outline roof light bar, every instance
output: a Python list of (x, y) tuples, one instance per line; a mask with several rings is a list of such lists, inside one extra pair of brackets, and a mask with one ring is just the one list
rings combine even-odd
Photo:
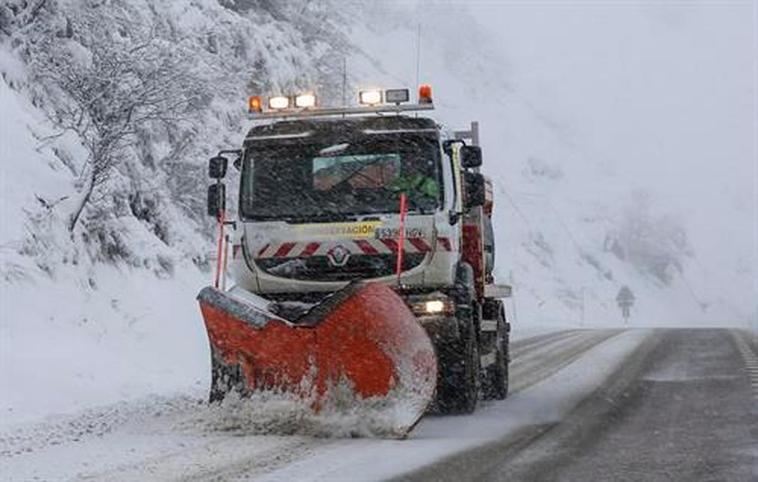
[(390, 113), (399, 114), (405, 112), (412, 112), (434, 110), (434, 104), (425, 104), (375, 105), (367, 105), (351, 107), (325, 108), (301, 109), (296, 110), (292, 109), (287, 109), (271, 111), (267, 111), (259, 113), (253, 112), (250, 116), (251, 119), (265, 119), (274, 118), (283, 119), (306, 118), (353, 115), (377, 114), (382, 113)]
[(294, 95), (280, 95), (272, 96), (267, 99), (267, 110), (263, 110), (263, 99), (259, 96), (251, 96), (248, 100), (248, 108), (252, 118), (277, 118), (310, 117), (374, 113), (395, 113), (433, 109), (432, 92), (431, 86), (424, 84), (419, 87), (419, 97), (418, 104), (401, 105), (410, 101), (410, 89), (369, 89), (360, 91), (358, 98), (360, 106), (356, 107), (326, 108), (317, 107), (318, 99), (314, 92), (305, 92)]

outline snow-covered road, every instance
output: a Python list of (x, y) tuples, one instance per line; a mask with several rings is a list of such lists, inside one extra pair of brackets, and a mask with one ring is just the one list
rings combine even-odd
[[(228, 410), (208, 408), (198, 397), (161, 399), (115, 405), (40, 425), (21, 427), (0, 435), (0, 471), (7, 480), (54, 479), (127, 480), (191, 480), (259, 478), (266, 480), (356, 480), (379, 479), (402, 475), (455, 454), (514, 435), (526, 427), (556, 422), (597, 387), (650, 335), (649, 331), (589, 330), (570, 330), (541, 335), (517, 341), (513, 345), (512, 381), (511, 394), (506, 401), (485, 403), (471, 416), (427, 416), (407, 440), (319, 438), (298, 434), (297, 421), (284, 421), (273, 427), (255, 419), (256, 413), (232, 417)], [(282, 435), (260, 434), (269, 428)]]

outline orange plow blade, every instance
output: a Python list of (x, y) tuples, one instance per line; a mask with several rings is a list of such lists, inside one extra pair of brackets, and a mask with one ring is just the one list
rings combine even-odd
[(225, 292), (209, 287), (201, 291), (198, 298), (207, 330), (215, 367), (236, 377), (235, 388), (245, 396), (260, 390), (290, 393), (308, 402), (315, 411), (353, 411), (358, 404), (377, 412), (385, 427), (383, 431), (394, 436), (405, 436), (419, 420), (433, 399), (437, 376), (437, 362), (431, 341), (403, 300), (388, 286), (371, 283), (354, 283), (335, 293), (294, 323), (279, 317), (262, 306), (232, 292)]

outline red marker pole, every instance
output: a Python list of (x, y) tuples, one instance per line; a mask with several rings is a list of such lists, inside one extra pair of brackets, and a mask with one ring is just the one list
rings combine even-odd
[(220, 284), (220, 280), (222, 268), (223, 258), (224, 229), (225, 219), (225, 211), (222, 210), (219, 215), (218, 219), (219, 231), (217, 251), (217, 263), (214, 283), (214, 287), (218, 289)]
[(398, 285), (400, 285), (400, 279), (402, 271), (404, 249), (405, 233), (405, 220), (407, 213), (407, 197), (405, 193), (400, 193), (400, 220), (397, 244), (397, 259), (396, 272)]
[(227, 233), (224, 238), (223, 263), (222, 273), (221, 278), (221, 286), (222, 292), (226, 290), (227, 281), (228, 265), (228, 258), (230, 241), (230, 237)]

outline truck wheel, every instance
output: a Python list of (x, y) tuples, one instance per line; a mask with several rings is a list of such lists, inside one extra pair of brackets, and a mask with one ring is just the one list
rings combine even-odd
[(469, 311), (468, 322), (460, 324), (469, 327), (468, 332), (463, 334), (460, 340), (442, 345), (439, 351), (439, 360), (440, 372), (437, 393), (437, 406), (442, 413), (455, 414), (463, 414), (472, 413), (477, 406), (480, 384), (480, 364), (477, 338), (469, 307), (465, 307)]
[(507, 397), (509, 382), (509, 335), (507, 323), (502, 302), (488, 299), (485, 303), (484, 316), (487, 319), (497, 318), (497, 324), (496, 337), (494, 346), (495, 354), (495, 362), (486, 368), (484, 375), (483, 386), (483, 398), (491, 400), (502, 400)]

